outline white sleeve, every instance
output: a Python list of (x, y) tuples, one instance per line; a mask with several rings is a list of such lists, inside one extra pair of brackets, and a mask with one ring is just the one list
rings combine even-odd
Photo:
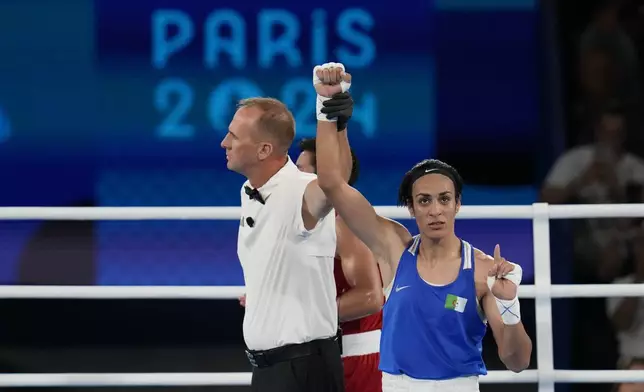
[[(606, 309), (608, 317), (611, 318), (625, 298), (619, 297), (610, 297), (606, 299)], [(614, 280), (613, 284), (628, 284), (634, 282), (634, 277), (631, 275), (625, 277), (621, 277)]]
[(562, 188), (568, 186), (580, 173), (584, 169), (583, 164), (583, 158), (580, 154), (580, 150), (572, 150), (565, 153), (557, 159), (547, 176), (544, 184), (549, 187)]

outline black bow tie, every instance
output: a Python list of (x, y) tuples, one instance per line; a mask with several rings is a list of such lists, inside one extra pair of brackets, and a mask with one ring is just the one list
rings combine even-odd
[(265, 204), (265, 200), (257, 189), (252, 188), (248, 186), (244, 186), (245, 190), (245, 192), (249, 197), (252, 201), (254, 199), (256, 200), (262, 204)]

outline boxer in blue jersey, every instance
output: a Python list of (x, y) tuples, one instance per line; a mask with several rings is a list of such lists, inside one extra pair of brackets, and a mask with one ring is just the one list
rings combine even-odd
[[(342, 175), (339, 154), (339, 138), (333, 132), (319, 131), (316, 138), (318, 177), (320, 186), (351, 230), (371, 249), (379, 263), (387, 298), (384, 307), (382, 331), (380, 368), (383, 373), (383, 392), (445, 391), (456, 392), (478, 391), (478, 377), (487, 373), (482, 357), (482, 340), (489, 324), (498, 347), (500, 358), (509, 370), (519, 372), (528, 367), (533, 346), (521, 322), (517, 293), (521, 278), (521, 267), (504, 259), (497, 244), (492, 258), (455, 235), (455, 218), (461, 205), (462, 180), (455, 168), (438, 160), (423, 160), (405, 174), (399, 190), (399, 204), (408, 208), (418, 227), (419, 234), (413, 237), (402, 224), (379, 216), (362, 194), (347, 184)], [(325, 107), (334, 105), (332, 100), (324, 103)]]

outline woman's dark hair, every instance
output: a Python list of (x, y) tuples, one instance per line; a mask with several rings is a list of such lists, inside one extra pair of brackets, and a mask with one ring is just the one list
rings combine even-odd
[(414, 182), (424, 175), (432, 173), (441, 174), (451, 179), (454, 185), (456, 199), (458, 202), (461, 198), (463, 183), (462, 179), (457, 170), (448, 164), (436, 159), (426, 159), (413, 166), (404, 176), (401, 182), (398, 193), (398, 206), (409, 207), (413, 206), (412, 189)]
[[(298, 146), (301, 151), (306, 151), (312, 153), (312, 164), (316, 169), (317, 173), (316, 143), (316, 138), (305, 138), (298, 141)], [(353, 186), (357, 180), (359, 175), (360, 165), (355, 152), (351, 148), (352, 162), (352, 168), (348, 184)]]

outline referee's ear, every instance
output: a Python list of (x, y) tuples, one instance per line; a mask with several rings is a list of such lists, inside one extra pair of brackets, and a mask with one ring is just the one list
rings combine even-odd
[(258, 160), (262, 161), (266, 159), (271, 156), (274, 150), (273, 146), (271, 143), (265, 142), (261, 142), (258, 147), (257, 154), (257, 156)]

